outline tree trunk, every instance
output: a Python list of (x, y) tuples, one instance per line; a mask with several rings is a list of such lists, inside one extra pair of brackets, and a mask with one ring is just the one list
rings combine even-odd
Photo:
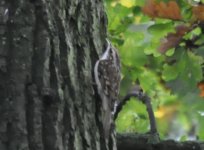
[(0, 0), (0, 36), (1, 40), (0, 45), (0, 150), (109, 150), (116, 149), (115, 138), (114, 133), (108, 141), (104, 139), (101, 116), (101, 102), (96, 93), (93, 77), (93, 66), (105, 47), (105, 43), (107, 19), (105, 14), (102, 0), (4, 0)]

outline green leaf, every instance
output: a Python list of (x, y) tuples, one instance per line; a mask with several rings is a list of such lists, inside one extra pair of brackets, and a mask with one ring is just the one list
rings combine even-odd
[(155, 36), (162, 37), (166, 36), (167, 34), (167, 33), (171, 32), (175, 32), (174, 28), (174, 24), (170, 21), (166, 23), (155, 24), (149, 27), (148, 30), (149, 33)]
[(120, 47), (120, 55), (123, 63), (129, 66), (141, 66), (145, 64), (147, 59), (146, 55), (144, 54), (143, 47), (141, 47), (141, 45), (143, 42), (143, 40), (144, 36), (142, 32), (137, 34), (132, 33), (130, 32), (126, 32), (125, 37), (125, 41), (122, 47)]
[(166, 53), (165, 52), (166, 56), (172, 56), (174, 54), (175, 50), (175, 48), (171, 48), (173, 49), (169, 49)]
[(139, 133), (148, 132), (149, 122), (145, 106), (140, 102), (136, 99), (131, 99), (131, 100), (127, 102), (125, 106), (123, 106), (123, 110), (119, 113), (119, 116), (116, 121), (116, 128), (118, 132), (141, 132)]
[(141, 14), (141, 8), (142, 7), (136, 6), (134, 7), (133, 8), (133, 14), (136, 15)]
[(185, 68), (181, 74), (180, 73), (181, 78), (182, 78), (190, 84), (188, 85), (195, 86), (196, 86), (197, 82), (199, 82), (202, 78), (202, 68), (203, 58), (199, 56), (197, 56), (193, 53), (189, 51), (185, 56), (184, 58), (183, 58), (186, 63)]
[(169, 81), (177, 78), (177, 77), (179, 73), (179, 67), (180, 69), (179, 64), (176, 64), (172, 66), (165, 64), (163, 67), (162, 77), (165, 81)]
[(144, 6), (145, 2), (146, 1), (140, 0), (136, 0), (135, 5), (138, 6)]
[[(116, 0), (106, 0), (106, 9), (108, 17), (108, 24), (109, 38), (119, 50), (120, 56), (122, 63), (122, 78), (120, 94), (120, 99), (127, 94), (131, 86), (139, 79), (141, 86), (146, 94), (151, 97), (151, 99), (154, 110), (160, 107), (170, 105), (176, 105), (179, 111), (169, 113), (168, 110), (163, 110), (168, 114), (161, 118), (157, 118), (158, 130), (162, 138), (167, 138), (166, 135), (175, 134), (182, 129), (183, 133), (178, 136), (187, 135), (191, 127), (196, 121), (197, 133), (200, 139), (204, 139), (204, 134), (202, 126), (204, 126), (203, 116), (199, 115), (198, 111), (203, 111), (204, 107), (203, 98), (199, 96), (200, 92), (196, 84), (203, 79), (203, 69), (204, 47), (204, 36), (199, 27), (200, 24), (194, 23), (192, 20), (192, 6), (190, 6), (196, 2), (183, 0), (176, 1), (180, 8), (183, 21), (174, 21), (169, 19), (157, 18), (153, 20), (142, 12), (142, 8), (147, 1), (136, 0), (131, 1), (131, 5), (133, 1), (134, 1), (134, 6), (128, 8), (120, 4), (120, 1)], [(134, 99), (133, 99), (125, 105), (117, 118), (116, 123), (117, 131), (122, 132), (147, 132), (149, 127), (149, 122), (145, 106), (141, 103)], [(194, 27), (195, 24), (197, 27), (185, 35), (180, 44), (163, 55), (158, 50), (162, 41), (170, 33), (175, 33), (175, 27), (181, 25)], [(179, 122), (179, 126), (174, 125), (175, 120)], [(163, 2), (167, 2), (170, 0), (158, 0)], [(173, 128), (175, 130), (168, 130)]]

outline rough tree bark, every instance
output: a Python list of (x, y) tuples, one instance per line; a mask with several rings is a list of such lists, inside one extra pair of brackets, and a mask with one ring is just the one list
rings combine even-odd
[(105, 45), (107, 19), (105, 14), (102, 0), (1, 0), (0, 3), (0, 103), (0, 150), (108, 150), (116, 149), (114, 133), (108, 143), (105, 142), (102, 130), (101, 113), (100, 107), (101, 103), (94, 90), (93, 71), (94, 64), (103, 50)]

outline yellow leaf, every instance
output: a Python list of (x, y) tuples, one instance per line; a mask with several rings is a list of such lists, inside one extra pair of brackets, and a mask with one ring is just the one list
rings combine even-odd
[(156, 118), (163, 118), (165, 114), (166, 113), (162, 110), (158, 110), (154, 113)]
[(113, 1), (112, 3), (111, 1), (111, 6), (114, 7), (116, 6), (117, 2)]
[(178, 110), (178, 106), (180, 105), (176, 104), (177, 105), (173, 104), (175, 105), (166, 106), (162, 106), (159, 108), (158, 108), (156, 112), (154, 112), (156, 118), (167, 118), (172, 117), (172, 115)]
[(121, 5), (122, 5), (129, 8), (133, 6), (134, 6), (135, 2), (135, 0), (120, 0)]
[(138, 17), (138, 16), (134, 18), (135, 22), (136, 23), (140, 23), (141, 17)]

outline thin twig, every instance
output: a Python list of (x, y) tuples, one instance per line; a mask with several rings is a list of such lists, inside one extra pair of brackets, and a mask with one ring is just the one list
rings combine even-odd
[(141, 89), (136, 88), (136, 90), (134, 90), (127, 94), (118, 105), (116, 109), (116, 111), (114, 115), (114, 120), (116, 120), (120, 111), (121, 111), (123, 106), (125, 105), (127, 101), (129, 101), (131, 97), (135, 97), (139, 100), (144, 104), (145, 104), (148, 114), (150, 123), (150, 133), (157, 133), (156, 123), (154, 113), (152, 108), (151, 101), (150, 97), (143, 93)]

